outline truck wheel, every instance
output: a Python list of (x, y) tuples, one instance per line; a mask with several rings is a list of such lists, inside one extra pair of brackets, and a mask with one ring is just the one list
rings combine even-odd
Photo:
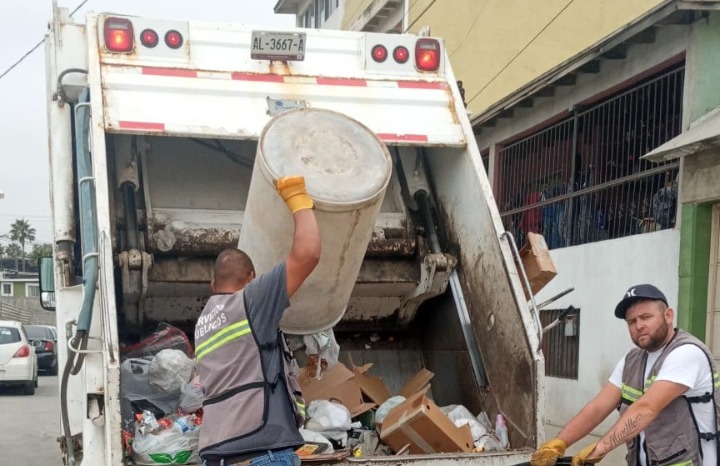
[(36, 374), (33, 382), (33, 386), (34, 388), (38, 388), (39, 384), (38, 379), (38, 375)]

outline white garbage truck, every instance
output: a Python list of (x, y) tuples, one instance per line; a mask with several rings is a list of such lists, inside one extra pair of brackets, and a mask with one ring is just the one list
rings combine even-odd
[[(504, 466), (525, 462), (543, 435), (544, 361), (540, 350), (541, 328), (534, 302), (525, 297), (527, 282), (513, 238), (504, 231), (462, 97), (442, 39), (415, 35), (303, 29), (278, 29), (229, 24), (90, 13), (81, 20), (71, 18), (68, 11), (56, 7), (46, 42), (49, 151), (53, 228), (53, 257), (41, 260), (41, 296), (45, 307), (56, 311), (60, 362), (61, 448), (65, 465), (132, 465), (124, 454), (121, 415), (121, 349), (150, 335), (160, 323), (168, 323), (190, 335), (209, 292), (212, 265), (220, 250), (237, 246), (251, 209), (255, 216), (290, 216), (269, 204), (251, 206), (251, 181), (267, 175), (253, 169), (262, 153), (261, 135), (268, 122), (289, 112), (326, 111), (348, 117), (369, 130), (382, 144), (389, 167), (369, 166), (350, 177), (332, 165), (339, 146), (326, 145), (328, 138), (343, 136), (308, 123), (294, 133), (328, 176), (347, 176), (317, 199), (318, 212), (351, 192), (360, 199), (367, 190), (382, 188), (382, 199), (374, 198), (371, 215), (360, 215), (364, 204), (351, 205), (343, 223), (322, 229), (323, 240), (336, 243), (330, 255), (338, 271), (325, 279), (339, 282), (314, 295), (318, 305), (332, 304), (316, 316), (283, 321), (286, 333), (301, 335), (332, 327), (341, 347), (341, 361), (351, 357), (355, 364), (373, 363), (372, 373), (382, 377), (392, 393), (420, 368), (434, 372), (429, 396), (440, 406), (463, 405), (473, 413), (504, 414), (509, 429), (510, 449), (501, 451), (348, 458), (341, 461), (381, 465), (411, 464), (421, 466), (456, 464)], [(362, 241), (349, 240), (354, 221), (365, 222)]]

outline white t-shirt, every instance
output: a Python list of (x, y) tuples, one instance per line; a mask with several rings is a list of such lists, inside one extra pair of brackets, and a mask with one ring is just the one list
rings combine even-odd
[[(683, 395), (689, 397), (702, 395), (713, 392), (713, 380), (709, 364), (704, 352), (694, 344), (686, 344), (673, 349), (665, 360), (657, 376), (656, 381), (664, 380), (684, 385), (689, 388)], [(699, 428), (701, 432), (715, 432), (715, 414), (713, 402), (707, 403), (692, 403), (692, 409)], [(715, 440), (706, 441), (702, 439), (703, 466), (716, 466)], [(610, 377), (609, 381), (618, 388), (622, 388), (622, 376), (625, 359), (623, 356)], [(646, 380), (652, 367), (662, 352), (662, 349), (648, 354), (644, 377)], [(640, 464), (647, 465), (644, 448), (640, 448)], [(640, 433), (640, 444), (644, 441), (644, 433)]]

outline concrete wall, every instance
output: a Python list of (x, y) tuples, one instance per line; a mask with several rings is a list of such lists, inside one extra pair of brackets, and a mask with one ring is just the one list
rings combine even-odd
[(682, 203), (701, 203), (713, 201), (720, 199), (720, 152), (716, 149), (685, 157), (683, 163), (680, 194)]
[[(613, 316), (614, 307), (627, 289), (633, 284), (652, 283), (664, 291), (671, 307), (676, 308), (678, 284), (678, 253), (680, 238), (679, 230), (672, 229), (550, 251), (559, 274), (537, 295), (537, 302), (541, 302), (570, 287), (575, 287), (574, 291), (552, 304), (549, 308), (563, 308), (571, 305), (580, 308), (579, 349), (579, 366), (578, 381), (548, 377), (546, 381), (546, 422), (555, 425), (564, 425), (597, 393), (607, 380), (618, 361), (632, 346), (626, 324)], [(599, 427), (598, 433), (604, 432), (612, 425), (609, 421)], [(610, 415), (611, 423), (618, 418), (614, 415)]]

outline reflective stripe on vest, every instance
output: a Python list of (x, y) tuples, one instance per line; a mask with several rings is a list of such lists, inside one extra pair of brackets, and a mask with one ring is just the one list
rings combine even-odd
[(622, 382), (621, 392), (622, 390), (622, 398), (632, 403), (636, 402), (642, 394), (642, 392)]
[(296, 401), (295, 403), (298, 408), (298, 409), (303, 416), (306, 416), (306, 408), (305, 404), (299, 401)]
[(248, 320), (246, 319), (231, 325), (220, 331), (216, 334), (196, 347), (196, 360), (198, 361), (213, 351), (242, 336), (251, 332)]

